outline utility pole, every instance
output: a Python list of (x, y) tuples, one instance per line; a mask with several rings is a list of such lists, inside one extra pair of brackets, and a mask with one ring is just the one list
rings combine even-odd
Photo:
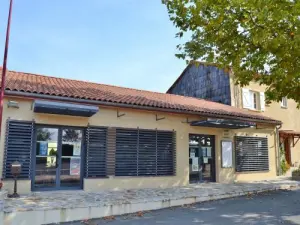
[(7, 65), (7, 61), (9, 42), (10, 30), (11, 18), (12, 12), (13, 0), (10, 0), (9, 11), (7, 26), (6, 35), (6, 40), (5, 45), (3, 62), (2, 75), (1, 85), (0, 102), (0, 137), (1, 139), (2, 129), (3, 109), (4, 101), (5, 84)]

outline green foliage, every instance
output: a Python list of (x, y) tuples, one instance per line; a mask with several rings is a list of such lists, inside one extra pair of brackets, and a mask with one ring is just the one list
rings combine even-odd
[(281, 145), (280, 150), (280, 163), (282, 175), (283, 175), (290, 169), (290, 165), (287, 162), (285, 156), (285, 152), (283, 147)]
[(293, 171), (292, 172), (292, 176), (300, 176), (300, 166), (299, 168)]
[(252, 81), (267, 85), (266, 97), (268, 101), (281, 101), (282, 97), (287, 97), (296, 101), (300, 107), (300, 1), (292, 0), (250, 0), (246, 1), (236, 0), (161, 0), (167, 7), (170, 19), (179, 30), (176, 37), (181, 38), (187, 33), (189, 41), (184, 44), (177, 46), (179, 53), (175, 56), (187, 60), (200, 60), (217, 63), (223, 68), (231, 67), (234, 72), (236, 83), (242, 86), (247, 85)]

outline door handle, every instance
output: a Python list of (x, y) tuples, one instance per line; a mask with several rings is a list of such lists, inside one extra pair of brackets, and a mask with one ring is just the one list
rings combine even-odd
[(58, 163), (58, 155), (59, 154), (55, 153), (56, 159), (56, 163), (55, 168), (58, 168), (59, 164)]

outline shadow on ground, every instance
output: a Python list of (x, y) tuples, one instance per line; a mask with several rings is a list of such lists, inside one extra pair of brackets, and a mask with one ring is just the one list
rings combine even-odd
[(251, 224), (300, 224), (300, 190), (296, 190), (294, 191), (289, 191), (269, 192), (260, 194), (253, 196), (248, 196), (231, 199), (217, 201), (179, 207), (149, 212), (142, 212), (135, 214), (116, 217), (111, 217), (104, 219), (77, 222), (63, 223), (63, 225), (80, 225), (84, 224), (91, 225), (149, 225), (158, 224), (162, 225), (166, 224), (175, 225), (193, 225), (197, 224), (206, 225), (214, 225)]

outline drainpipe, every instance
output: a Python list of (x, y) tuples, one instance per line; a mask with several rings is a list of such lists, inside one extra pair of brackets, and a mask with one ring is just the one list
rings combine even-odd
[(282, 125), (278, 125), (277, 127), (276, 125), (276, 144), (277, 148), (276, 149), (277, 165), (277, 176), (280, 176), (282, 173), (281, 168), (281, 164), (280, 149), (280, 144), (279, 129), (283, 128), (282, 127)]

